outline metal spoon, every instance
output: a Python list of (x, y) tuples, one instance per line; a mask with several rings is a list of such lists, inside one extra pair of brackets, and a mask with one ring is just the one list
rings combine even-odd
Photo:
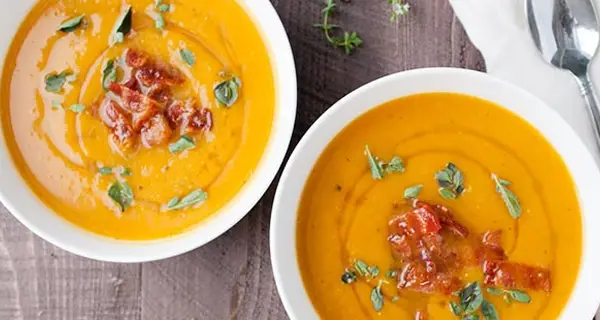
[(582, 95), (586, 102), (589, 112), (592, 117), (597, 142), (600, 146), (600, 105), (589, 72), (589, 65), (597, 50), (600, 40), (600, 28), (592, 0), (526, 0), (526, 13), (531, 34), (537, 47), (546, 61), (559, 68), (571, 71), (577, 79)]

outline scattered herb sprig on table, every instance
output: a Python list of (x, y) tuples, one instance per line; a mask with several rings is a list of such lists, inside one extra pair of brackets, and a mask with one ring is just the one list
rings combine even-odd
[(500, 178), (495, 174), (493, 172), (491, 175), (492, 180), (495, 182), (496, 188), (496, 192), (500, 195), (506, 206), (508, 210), (510, 215), (515, 219), (517, 219), (521, 216), (522, 210), (518, 199), (514, 193), (507, 188), (510, 186), (511, 182)]
[(392, 14), (390, 20), (391, 21), (397, 21), (398, 17), (405, 15), (409, 12), (410, 6), (407, 2), (406, 4), (403, 0), (387, 0), (388, 2), (392, 7)]
[(452, 163), (448, 163), (445, 168), (439, 171), (435, 174), (435, 178), (438, 183), (440, 187), (438, 190), (441, 196), (445, 199), (456, 199), (465, 191), (464, 184), (464, 176), (462, 172)]
[[(350, 32), (341, 30), (339, 26), (330, 23), (329, 21), (333, 13), (337, 7), (334, 0), (327, 0), (326, 7), (322, 10), (323, 18), (323, 23), (315, 24), (313, 26), (322, 30), (327, 41), (334, 47), (342, 48), (346, 54), (350, 54), (357, 48), (363, 44), (362, 40), (356, 32), (352, 31)], [(332, 31), (339, 29), (341, 36), (332, 35)]]

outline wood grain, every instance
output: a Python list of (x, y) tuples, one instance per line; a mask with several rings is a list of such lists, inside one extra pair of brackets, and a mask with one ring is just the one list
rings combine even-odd
[[(143, 264), (115, 264), (93, 261), (71, 255), (36, 237), (20, 224), (2, 206), (0, 217), (0, 319), (142, 319), (146, 320), (183, 319), (287, 319), (276, 290), (270, 264), (268, 233), (271, 206), (276, 184), (273, 183), (261, 201), (248, 216), (227, 233), (202, 248), (175, 258)], [(363, 84), (389, 73), (420, 67), (449, 66), (483, 70), (482, 58), (469, 42), (460, 24), (455, 18), (447, 0), (412, 1), (411, 13), (396, 23), (389, 22), (389, 6), (385, 0), (357, 0), (341, 3), (334, 19), (335, 23), (358, 32), (366, 44), (353, 55), (347, 56), (327, 43), (318, 29), (311, 26), (319, 20), (324, 0), (272, 0), (288, 32), (295, 54), (299, 85), (298, 116), (291, 147), (295, 145), (313, 122), (335, 101)]]

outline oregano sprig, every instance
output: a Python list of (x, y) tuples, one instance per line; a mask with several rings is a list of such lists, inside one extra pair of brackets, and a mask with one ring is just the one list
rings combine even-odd
[(397, 21), (398, 17), (405, 15), (409, 12), (410, 6), (407, 2), (406, 4), (403, 0), (388, 0), (388, 2), (392, 7), (392, 14), (390, 20), (391, 21)]
[[(322, 30), (327, 40), (332, 46), (344, 49), (346, 54), (350, 54), (357, 48), (363, 44), (362, 40), (359, 36), (357, 32), (353, 31), (349, 32), (341, 29), (339, 26), (328, 23), (337, 6), (334, 0), (327, 0), (326, 7), (322, 10), (323, 18), (323, 22), (319, 24), (314, 24), (313, 26)], [(332, 31), (339, 29), (341, 36), (332, 35)]]
[(514, 219), (518, 219), (521, 215), (522, 211), (519, 201), (515, 194), (507, 187), (512, 183), (508, 181), (500, 178), (496, 174), (492, 173), (491, 176), (492, 180), (495, 182), (496, 188), (496, 192), (500, 195), (506, 206), (510, 214)]

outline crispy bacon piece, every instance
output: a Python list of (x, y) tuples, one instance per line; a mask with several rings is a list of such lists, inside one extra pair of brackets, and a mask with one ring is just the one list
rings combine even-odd
[(430, 212), (434, 212), (438, 218), (443, 228), (446, 228), (456, 235), (460, 237), (464, 238), (468, 237), (469, 233), (468, 229), (464, 226), (454, 220), (451, 211), (447, 207), (440, 205), (430, 205), (422, 201), (416, 200), (413, 205), (416, 208), (421, 208), (425, 209)]
[(116, 103), (108, 98), (105, 98), (101, 103), (98, 109), (98, 114), (100, 118), (111, 130), (113, 139), (121, 149), (126, 150), (132, 148), (135, 140), (135, 133), (126, 115)]
[(147, 120), (161, 112), (158, 103), (136, 91), (134, 91), (122, 85), (113, 82), (109, 86), (110, 91), (114, 93), (120, 97), (123, 103), (123, 108), (132, 114), (132, 125), (135, 131), (139, 131)]
[(511, 289), (515, 288), (519, 289), (550, 292), (551, 286), (550, 271), (545, 268), (531, 266), (523, 264), (506, 261), (500, 261), (486, 260), (483, 264), (483, 269), (485, 277), (485, 284)]
[(434, 211), (428, 206), (426, 207), (418, 207), (391, 221), (391, 223), (396, 224), (393, 226), (397, 231), (397, 233), (406, 235), (413, 238), (425, 235), (439, 232), (442, 227), (438, 218)]
[(459, 290), (462, 286), (461, 282), (456, 277), (443, 273), (435, 273), (427, 272), (426, 267), (419, 263), (415, 262), (407, 263), (398, 276), (398, 289), (402, 290), (403, 289), (426, 294), (437, 293), (446, 295), (450, 295), (454, 291)]
[(141, 130), (141, 141), (143, 146), (147, 148), (151, 148), (155, 146), (166, 144), (169, 140), (172, 134), (172, 131), (166, 119), (161, 113), (155, 115), (147, 121), (144, 125)]
[(168, 64), (151, 58), (148, 54), (134, 49), (129, 49), (126, 54), (126, 58), (125, 58), (127, 65), (134, 69), (133, 73), (138, 81), (145, 86), (150, 87), (154, 85), (160, 85), (169, 87), (178, 84), (182, 84), (185, 80), (184, 76), (179, 70)]
[(406, 236), (404, 235), (393, 234), (388, 237), (388, 241), (392, 247), (392, 251), (396, 257), (402, 260), (409, 259), (412, 255), (412, 250), (410, 244), (409, 244)]
[(149, 98), (163, 104), (163, 105), (169, 103), (172, 99), (172, 93), (169, 87), (163, 86), (155, 85), (148, 90), (147, 95)]
[(179, 127), (182, 133), (196, 132), (204, 130), (209, 131), (212, 127), (212, 114), (210, 110), (206, 108), (198, 109), (194, 100), (184, 103), (180, 101), (175, 101), (166, 108), (165, 114), (172, 128), (176, 128)]

